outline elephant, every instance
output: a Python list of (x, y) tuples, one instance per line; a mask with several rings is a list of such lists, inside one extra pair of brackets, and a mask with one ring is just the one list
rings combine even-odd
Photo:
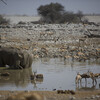
[(9, 65), (11, 69), (12, 68), (17, 69), (22, 69), (28, 67), (30, 67), (32, 64), (32, 57), (29, 53), (15, 48), (12, 48), (8, 47), (10, 48), (6, 47), (1, 47), (0, 50), (0, 67), (5, 67), (3, 66)]
[(24, 51), (20, 54), (22, 58), (21, 59), (20, 65), (24, 67), (22, 68), (27, 68), (31, 66), (32, 64), (33, 59), (32, 55), (28, 53), (25, 51)]

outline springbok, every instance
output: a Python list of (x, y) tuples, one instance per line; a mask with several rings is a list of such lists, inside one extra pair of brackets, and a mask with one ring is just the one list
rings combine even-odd
[(34, 74), (30, 75), (31, 80), (42, 79), (43, 79), (43, 74), (36, 74), (37, 72), (38, 71), (34, 72)]
[(35, 73), (34, 71), (32, 75), (30, 75), (31, 80), (35, 80), (36, 79), (36, 75), (37, 71)]
[(79, 80), (80, 82), (80, 86), (81, 84), (82, 77), (83, 78), (85, 78), (85, 83), (87, 83), (87, 78), (91, 78), (92, 80), (93, 86), (95, 81), (95, 86), (97, 84), (97, 80), (96, 80), (100, 75), (100, 73), (93, 74), (93, 73), (88, 71), (87, 73), (81, 74), (77, 73), (76, 80), (75, 78), (76, 84), (79, 84)]
[(87, 78), (90, 78), (90, 75), (87, 73), (89, 72), (83, 74), (77, 73), (76, 80), (75, 78), (76, 85), (77, 83), (78, 85), (80, 80), (80, 85), (81, 85), (81, 81), (84, 77), (85, 78), (85, 82), (87, 85)]
[(97, 84), (97, 80), (96, 80), (100, 75), (100, 73), (96, 73), (94, 74), (91, 72), (89, 73), (91, 78), (93, 81), (93, 86), (95, 81), (95, 84)]
[(77, 75), (75, 79), (76, 84), (79, 84), (79, 80), (81, 85), (81, 80), (82, 78), (80, 73), (77, 73)]

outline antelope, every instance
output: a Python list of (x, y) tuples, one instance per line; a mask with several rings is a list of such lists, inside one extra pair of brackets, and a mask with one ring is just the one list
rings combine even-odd
[(100, 73), (93, 74), (92, 72), (89, 73), (92, 80), (93, 80), (92, 84), (93, 82), (93, 86), (95, 81), (95, 84), (97, 84), (97, 80), (96, 80), (100, 75)]
[(35, 72), (33, 73), (35, 74), (30, 75), (31, 80), (35, 80), (36, 79), (36, 75), (37, 71)]
[(40, 32), (40, 37), (45, 37), (46, 33), (44, 32)]
[(79, 84), (79, 80), (81, 85), (81, 82), (82, 78), (85, 78), (85, 83), (87, 83), (87, 78), (91, 78), (93, 82), (92, 82), (94, 86), (94, 81), (96, 85), (97, 84), (97, 80), (96, 80), (100, 75), (100, 73), (93, 74), (93, 73), (88, 71), (87, 73), (81, 74), (77, 73), (76, 79), (75, 80), (76, 84)]
[(67, 59), (72, 57), (70, 55), (66, 55), (65, 57), (64, 55), (64, 59)]
[(48, 31), (47, 34), (47, 35), (51, 35), (50, 36), (54, 34), (54, 32), (52, 32)]
[(79, 84), (79, 80), (81, 85), (81, 83), (82, 78), (85, 78), (85, 83), (87, 83), (87, 78), (90, 78), (90, 75), (87, 73), (89, 72), (83, 74), (77, 73), (76, 79), (75, 80), (76, 84)]
[(42, 79), (43, 79), (43, 74), (36, 74), (37, 72), (38, 71), (34, 72), (34, 74), (30, 75), (31, 80)]
[(39, 79), (43, 79), (43, 74), (37, 74), (36, 76), (37, 80), (39, 77)]
[(75, 79), (76, 84), (79, 84), (79, 80), (81, 85), (81, 80), (82, 78), (80, 73), (77, 73), (77, 75)]
[(78, 52), (78, 56), (85, 56), (85, 54), (81, 52)]
[(83, 41), (84, 44), (86, 39), (84, 38), (80, 38), (79, 41), (79, 47)]

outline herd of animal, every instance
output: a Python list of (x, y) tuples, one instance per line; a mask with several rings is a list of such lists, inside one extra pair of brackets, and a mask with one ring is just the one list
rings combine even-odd
[(92, 84), (95, 85), (97, 84), (97, 78), (99, 78), (100, 77), (100, 73), (94, 73), (89, 71), (86, 73), (81, 74), (78, 72), (76, 77), (75, 80), (76, 85), (79, 85), (80, 82), (80, 86), (83, 78), (85, 79), (85, 81), (86, 85), (87, 83), (87, 78), (91, 78), (92, 80)]
[[(87, 78), (91, 78), (92, 80), (92, 84), (95, 85), (97, 84), (97, 78), (99, 78), (100, 77), (100, 73), (93, 73), (89, 71), (88, 72), (81, 74), (78, 72), (76, 76), (75, 81), (76, 85), (79, 85), (79, 82), (81, 84), (82, 83), (82, 79), (85, 79), (85, 83), (87, 84)], [(37, 72), (34, 72), (34, 73), (30, 75), (30, 79), (32, 80), (39, 79), (43, 79), (43, 77), (44, 79), (43, 74), (37, 74)], [(2, 72), (4, 73), (0, 73), (0, 76), (10, 76), (10, 73), (6, 72)]]

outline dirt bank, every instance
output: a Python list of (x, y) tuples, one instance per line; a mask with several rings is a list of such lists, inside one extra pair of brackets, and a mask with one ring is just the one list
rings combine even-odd
[[(76, 90), (75, 95), (67, 94), (57, 94), (57, 92), (55, 91), (0, 91), (0, 100), (6, 100), (8, 97), (14, 95), (12, 96), (16, 95), (17, 99), (19, 97), (19, 98), (23, 96), (29, 94), (37, 93), (45, 97), (46, 99), (47, 100), (100, 100), (100, 90), (96, 90), (92, 91), (77, 91)], [(19, 100), (21, 99), (18, 99)]]

